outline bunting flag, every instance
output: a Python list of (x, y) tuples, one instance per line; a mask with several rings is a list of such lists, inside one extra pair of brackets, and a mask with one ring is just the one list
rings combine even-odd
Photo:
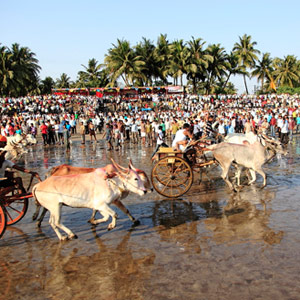
[(276, 90), (276, 86), (274, 81), (272, 77), (271, 79), (270, 84), (270, 89), (277, 91)]

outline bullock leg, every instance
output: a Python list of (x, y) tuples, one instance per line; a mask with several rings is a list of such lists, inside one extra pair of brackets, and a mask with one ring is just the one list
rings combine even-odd
[(95, 216), (97, 212), (97, 210), (93, 209), (91, 217), (88, 221), (90, 223), (95, 224), (93, 223), (95, 220)]
[(35, 202), (36, 206), (36, 210), (32, 217), (32, 220), (36, 220), (39, 214), (41, 206), (36, 200)]
[[(72, 231), (62, 224), (60, 220), (61, 218), (61, 211), (62, 203), (59, 203), (58, 206), (53, 207), (49, 208), (50, 213), (50, 217), (49, 222), (51, 226), (57, 235), (60, 241), (61, 240), (62, 241), (68, 239), (77, 238), (77, 237)], [(58, 229), (58, 228), (64, 231), (67, 235), (67, 237), (61, 235)]]
[(231, 162), (225, 163), (227, 162), (225, 162), (220, 163), (219, 161), (219, 163), (222, 169), (222, 173), (221, 176), (223, 179), (227, 184), (231, 190), (236, 191), (234, 187), (228, 178), (229, 169), (231, 164)]
[(43, 210), (39, 218), (36, 223), (37, 226), (40, 227), (45, 215), (46, 214), (48, 210), (45, 208), (43, 208)]
[[(90, 223), (94, 225), (108, 221), (110, 214), (108, 212), (104, 211), (102, 210), (103, 209), (99, 210), (100, 214), (104, 217), (103, 218), (97, 219), (93, 219), (89, 220)], [(92, 210), (95, 211), (96, 214), (96, 210)]]
[(59, 239), (60, 240), (64, 240), (64, 238), (61, 234), (57, 228), (57, 226), (55, 224), (55, 219), (51, 212), (50, 211), (49, 223), (51, 227), (52, 227), (54, 231), (57, 235)]
[(249, 169), (252, 179), (252, 180), (249, 181), (248, 185), (250, 185), (256, 181), (256, 173), (253, 169)]
[(237, 182), (237, 186), (240, 186), (240, 180), (242, 171), (242, 167), (237, 165), (236, 166), (236, 171), (235, 178)]
[(130, 213), (129, 211), (123, 204), (120, 200), (116, 200), (111, 203), (113, 204), (117, 207), (128, 216), (131, 221), (132, 221), (134, 225), (139, 225), (140, 223), (140, 221), (135, 219)]
[(267, 184), (266, 179), (266, 175), (264, 171), (260, 168), (255, 171), (263, 177), (263, 183), (262, 187), (263, 189), (266, 185)]
[(253, 169), (249, 169), (249, 174), (250, 172), (249, 179), (249, 183), (251, 180), (251, 178), (255, 180), (254, 181), (256, 180), (256, 173)]
[(107, 204), (103, 204), (102, 206), (98, 208), (98, 211), (102, 214), (103, 218), (95, 220), (91, 223), (95, 225), (101, 223), (108, 221), (108, 220), (110, 216), (112, 217), (112, 221), (108, 226), (108, 230), (114, 229), (116, 225), (116, 221), (117, 215)]

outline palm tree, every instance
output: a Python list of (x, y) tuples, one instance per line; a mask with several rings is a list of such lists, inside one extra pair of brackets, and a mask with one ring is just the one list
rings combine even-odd
[(225, 90), (224, 88), (224, 93), (226, 94), (233, 95), (231, 94), (235, 94), (237, 93), (237, 89), (235, 87), (233, 83), (229, 82), (226, 88)]
[(212, 62), (213, 59), (211, 55), (207, 53), (207, 52), (203, 47), (205, 43), (204, 41), (203, 43), (201, 38), (195, 39), (193, 36), (191, 40), (187, 42), (188, 48), (188, 60), (186, 68), (187, 74), (187, 79), (191, 80), (193, 88), (193, 93), (196, 93), (197, 89), (197, 83), (200, 81), (204, 81), (205, 79), (205, 71), (208, 67), (209, 62)]
[(152, 79), (159, 78), (158, 61), (155, 54), (155, 45), (150, 40), (143, 37), (142, 42), (138, 43), (135, 47), (135, 55), (141, 58), (141, 59), (145, 64), (145, 65), (140, 76), (139, 76), (141, 80), (145, 79), (145, 84), (151, 86), (153, 81)]
[[(255, 65), (255, 61), (258, 59), (256, 54), (258, 54), (261, 52), (253, 47), (255, 47), (257, 43), (255, 42), (251, 42), (251, 36), (249, 35), (244, 34), (243, 37), (239, 37), (239, 43), (235, 43), (233, 49), (233, 50), (237, 55), (239, 60), (239, 64), (245, 68), (245, 70), (248, 68), (252, 69)], [(247, 73), (245, 72), (243, 76), (246, 92), (248, 95), (248, 90), (246, 82), (246, 77)]]
[(21, 47), (18, 43), (12, 44), (11, 50), (9, 50), (12, 55), (12, 59), (15, 63), (14, 72), (14, 81), (16, 81), (17, 93), (19, 95), (24, 95), (31, 91), (35, 90), (38, 86), (39, 80), (39, 73), (41, 68), (38, 64), (38, 60), (35, 58), (36, 54), (31, 51), (28, 47)]
[(181, 40), (177, 40), (170, 44), (169, 49), (170, 47), (171, 58), (168, 69), (169, 74), (173, 77), (174, 81), (174, 84), (178, 84), (177, 83), (178, 78), (180, 78), (180, 84), (182, 87), (183, 83), (183, 75), (186, 74), (186, 68), (188, 60), (188, 50), (184, 43), (182, 39)]
[(41, 81), (40, 88), (40, 90), (43, 95), (47, 94), (51, 94), (52, 92), (53, 87), (54, 89), (55, 84), (54, 80), (50, 77), (46, 77), (45, 79)]
[(110, 48), (105, 58), (105, 62), (107, 67), (110, 74), (111, 79), (110, 86), (114, 86), (115, 83), (118, 78), (121, 77), (127, 86), (133, 84), (134, 77), (136, 74), (141, 72), (145, 64), (146, 63), (142, 61), (140, 56), (136, 56), (128, 41), (124, 40), (119, 40), (118, 38), (117, 42), (117, 46), (113, 44), (113, 48)]
[(274, 71), (275, 81), (280, 84), (278, 85), (284, 86), (286, 85), (290, 87), (294, 87), (295, 83), (300, 79), (299, 73), (298, 64), (296, 57), (293, 55), (288, 55), (281, 59), (274, 59)]
[(171, 57), (170, 50), (170, 44), (168, 40), (167, 39), (167, 35), (165, 34), (161, 34), (158, 38), (156, 47), (154, 51), (155, 61), (156, 59), (157, 65), (158, 76), (166, 85), (168, 82), (167, 80), (168, 72), (169, 61)]
[(261, 83), (261, 88), (263, 92), (264, 87), (264, 83), (265, 79), (267, 79), (271, 80), (273, 70), (272, 67), (272, 60), (270, 56), (270, 53), (263, 53), (261, 60), (258, 60), (256, 64), (255, 65), (254, 69), (251, 74), (252, 76), (256, 76), (259, 81), (260, 79)]
[(227, 77), (225, 81), (224, 82), (222, 89), (224, 89), (225, 90), (231, 76), (234, 75), (243, 75), (245, 72), (245, 70), (243, 66), (239, 65), (238, 58), (237, 54), (231, 51), (229, 55), (227, 55)]
[(227, 55), (225, 49), (219, 44), (208, 45), (210, 46), (207, 49), (207, 53), (211, 56), (212, 60), (208, 63), (207, 72), (208, 76), (207, 77), (207, 93), (209, 94), (211, 91), (214, 82), (221, 82), (223, 77), (228, 73), (226, 73), (228, 66)]
[(71, 84), (71, 80), (66, 73), (62, 73), (60, 77), (56, 79), (56, 87), (59, 88), (69, 88)]
[(9, 51), (9, 50), (6, 46), (2, 46), (1, 48), (0, 46), (0, 91), (1, 95), (10, 95), (12, 88), (13, 84), (14, 72), (13, 72), (15, 64), (12, 60), (12, 55)]
[(98, 61), (94, 58), (93, 58), (88, 61), (88, 66), (81, 65), (84, 67), (85, 71), (79, 71), (78, 73), (80, 82), (84, 83), (84, 87), (100, 87), (101, 78), (103, 75), (101, 69), (105, 65), (101, 64), (98, 64)]

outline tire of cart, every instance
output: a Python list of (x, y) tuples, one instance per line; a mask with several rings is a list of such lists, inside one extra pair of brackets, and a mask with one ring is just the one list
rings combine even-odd
[(7, 217), (3, 206), (0, 202), (0, 239), (4, 233), (6, 229), (7, 223)]
[(151, 173), (151, 179), (154, 189), (160, 194), (166, 197), (171, 198), (175, 198), (179, 197), (188, 192), (193, 183), (193, 172), (191, 167), (185, 159), (181, 157), (177, 156), (166, 156), (159, 160), (154, 166)]

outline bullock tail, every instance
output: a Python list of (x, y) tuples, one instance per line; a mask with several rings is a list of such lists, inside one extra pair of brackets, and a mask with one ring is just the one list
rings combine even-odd
[(34, 199), (37, 205), (38, 204), (40, 207), (41, 205), (38, 200), (36, 195), (36, 191), (37, 187), (38, 184), (36, 184), (32, 189), (32, 194)]

